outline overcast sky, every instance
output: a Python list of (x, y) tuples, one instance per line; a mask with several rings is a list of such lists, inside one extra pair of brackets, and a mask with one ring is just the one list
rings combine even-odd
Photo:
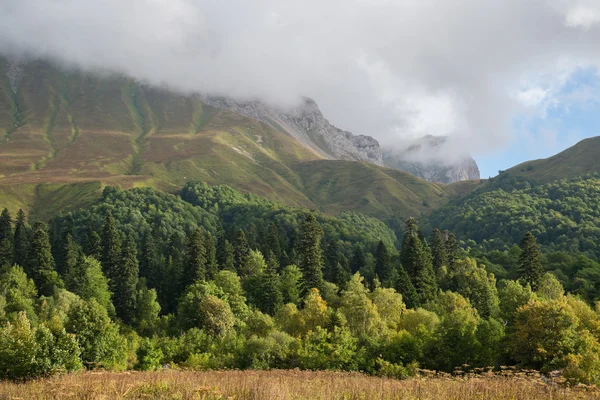
[[(314, 98), (330, 122), (351, 132), (372, 135), (384, 144), (428, 134), (456, 137), (457, 149), (472, 152), (483, 167), (483, 174), (509, 166), (520, 150), (522, 157), (547, 155), (585, 136), (595, 135), (595, 119), (575, 127), (583, 111), (598, 115), (598, 67), (600, 63), (600, 0), (0, 0), (0, 53), (50, 57), (68, 65), (113, 70), (184, 91), (212, 92), (242, 98), (259, 98), (276, 104), (293, 105), (302, 95)], [(534, 145), (529, 153), (515, 140)]]

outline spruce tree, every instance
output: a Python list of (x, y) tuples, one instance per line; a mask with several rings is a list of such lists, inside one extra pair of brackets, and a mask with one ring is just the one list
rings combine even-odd
[(217, 261), (220, 270), (228, 270), (234, 272), (236, 271), (235, 264), (234, 246), (227, 240), (224, 234), (221, 234), (218, 239), (217, 248)]
[(243, 268), (246, 262), (250, 252), (250, 248), (245, 234), (242, 230), (238, 230), (235, 234), (233, 239), (234, 255), (234, 262), (235, 270), (239, 273)]
[(211, 280), (217, 274), (219, 270), (219, 266), (217, 260), (216, 249), (214, 241), (212, 236), (207, 232), (204, 238), (205, 242), (206, 264), (206, 279)]
[(110, 291), (115, 292), (115, 286), (122, 255), (121, 250), (121, 238), (117, 229), (115, 221), (112, 214), (108, 213), (106, 217), (102, 232), (102, 249), (101, 264), (105, 275), (109, 280)]
[(6, 208), (5, 208), (0, 215), (0, 267), (8, 266), (12, 263), (14, 255), (13, 254), (13, 246), (14, 236), (12, 228), (12, 220), (10, 214)]
[(434, 299), (438, 289), (436, 277), (434, 270), (433, 271), (432, 257), (430, 249), (426, 242), (423, 242), (420, 254), (420, 261), (416, 276), (413, 284), (419, 297), (419, 301), (423, 304)]
[(393, 271), (394, 267), (391, 260), (391, 255), (390, 255), (386, 245), (380, 240), (376, 251), (375, 258), (375, 273), (377, 277), (384, 287), (388, 287), (392, 286), (394, 282), (390, 281), (393, 277)]
[(114, 284), (113, 301), (117, 315), (127, 324), (131, 324), (136, 314), (136, 303), (137, 287), (139, 272), (139, 267), (137, 257), (137, 247), (134, 239), (131, 236), (126, 239), (122, 249), (120, 265), (116, 270), (115, 280)]
[(331, 282), (335, 282), (337, 278), (336, 275), (337, 271), (337, 267), (340, 261), (340, 254), (338, 242), (336, 240), (332, 240), (327, 244), (324, 254), (325, 263), (324, 270), (324, 277), (327, 281)]
[(454, 263), (457, 259), (458, 255), (458, 243), (454, 234), (455, 233), (449, 233), (445, 242), (445, 245), (448, 263), (448, 270), (451, 270), (454, 265)]
[(90, 229), (87, 233), (83, 251), (84, 251), (84, 254), (90, 257), (94, 257), (97, 261), (102, 259), (102, 239), (99, 234), (95, 231)]
[(14, 235), (14, 252), (13, 263), (18, 265), (24, 268), (27, 273), (28, 270), (28, 260), (30, 248), (31, 236), (31, 231), (27, 225), (26, 216), (22, 209), (19, 209), (16, 220)]
[(45, 224), (39, 222), (34, 225), (34, 235), (32, 240), (28, 265), (37, 288), (41, 295), (50, 296), (54, 293), (55, 289), (62, 287), (62, 283), (56, 270), (54, 260), (51, 252), (51, 248), (47, 231)]
[(538, 287), (544, 273), (541, 261), (541, 254), (535, 237), (529, 232), (527, 232), (520, 243), (521, 253), (519, 257), (519, 265), (517, 271), (519, 279), (523, 285), (529, 284), (533, 290), (537, 290)]
[(406, 227), (402, 245), (402, 251), (400, 259), (402, 266), (406, 271), (419, 297), (419, 301), (423, 303), (432, 299), (435, 295), (437, 291), (437, 286), (436, 277), (433, 269), (431, 252), (426, 242), (421, 241), (418, 228), (414, 220), (410, 217), (406, 222)]
[(431, 246), (431, 251), (433, 259), (433, 264), (434, 272), (437, 274), (440, 269), (448, 264), (448, 259), (444, 239), (439, 229), (435, 228), (432, 232), (430, 240)]
[(174, 232), (170, 239), (167, 254), (167, 265), (168, 277), (165, 281), (165, 288), (161, 294), (161, 304), (166, 304), (167, 311), (174, 311), (176, 308), (176, 301), (179, 297), (185, 288), (183, 267), (184, 261), (184, 246), (182, 236)]
[(323, 230), (313, 214), (309, 213), (300, 228), (300, 236), (298, 246), (298, 254), (299, 266), (303, 274), (304, 288), (305, 291), (315, 288), (322, 290), (324, 285), (323, 274), (323, 252), (320, 245), (323, 234)]
[(146, 232), (142, 240), (141, 253), (139, 259), (140, 276), (146, 278), (148, 285), (152, 288), (158, 288), (162, 283), (164, 278), (166, 277), (163, 270), (165, 263), (161, 255), (152, 232)]
[[(267, 235), (266, 236), (267, 240), (266, 241), (269, 248), (275, 255), (279, 261), (281, 261), (283, 249), (283, 242), (279, 226), (276, 222), (272, 222), (269, 226)], [(267, 250), (265, 254), (269, 254)]]
[(366, 260), (365, 255), (362, 248), (359, 244), (355, 244), (352, 255), (350, 263), (350, 274), (354, 274), (364, 267)]
[(401, 294), (403, 298), (403, 302), (406, 304), (407, 308), (417, 308), (420, 304), (419, 297), (405, 269), (400, 265), (397, 270), (398, 270), (398, 278), (396, 282), (395, 288), (397, 292)]
[(61, 261), (60, 268), (58, 262), (56, 265), (58, 273), (62, 275), (74, 267), (76, 264), (80, 254), (80, 250), (78, 245), (73, 240), (71, 235), (67, 234), (63, 241), (59, 244), (59, 249), (58, 253), (61, 257)]
[(207, 262), (204, 236), (199, 227), (188, 237), (184, 259), (183, 274), (183, 285), (186, 287), (195, 282), (204, 280), (206, 277), (206, 264)]
[(267, 257), (267, 267), (261, 276), (261, 292), (258, 300), (259, 302), (258, 306), (262, 312), (272, 315), (283, 305), (283, 298), (281, 290), (281, 284), (279, 275), (277, 271), (279, 266), (277, 259), (274, 253), (270, 251)]

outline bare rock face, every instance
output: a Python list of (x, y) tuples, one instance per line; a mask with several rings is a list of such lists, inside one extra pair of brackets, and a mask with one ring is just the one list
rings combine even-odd
[(323, 115), (314, 101), (306, 97), (302, 105), (292, 110), (283, 111), (266, 105), (258, 101), (238, 102), (229, 98), (207, 96), (202, 99), (208, 105), (229, 110), (236, 113), (244, 115), (268, 124), (274, 128), (290, 135), (325, 158), (334, 159), (364, 161), (383, 166), (383, 158), (378, 141), (371, 137), (362, 135), (356, 135), (333, 126)]
[(384, 164), (389, 167), (403, 170), (417, 176), (432, 182), (451, 183), (460, 181), (480, 179), (480, 173), (476, 162), (471, 156), (467, 155), (459, 157), (449, 154), (452, 151), (444, 148), (447, 141), (447, 137), (435, 136), (430, 135), (412, 142), (407, 146), (385, 149), (383, 154)]

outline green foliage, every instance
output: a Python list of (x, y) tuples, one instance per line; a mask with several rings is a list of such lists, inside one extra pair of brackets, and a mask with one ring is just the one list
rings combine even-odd
[(135, 369), (144, 371), (155, 370), (161, 367), (161, 362), (164, 356), (162, 350), (158, 347), (156, 345), (154, 340), (146, 338), (143, 338), (137, 350), (136, 357), (137, 355), (137, 362), (134, 367)]
[(535, 291), (538, 287), (543, 274), (543, 269), (541, 261), (541, 254), (535, 238), (530, 232), (527, 232), (522, 240), (520, 245), (521, 249), (521, 253), (519, 259), (519, 263), (517, 271), (519, 278), (524, 284), (529, 284)]
[(324, 282), (323, 279), (323, 252), (320, 245), (323, 234), (322, 229), (313, 214), (309, 213), (301, 226), (300, 238), (298, 246), (299, 260), (298, 265), (303, 274), (303, 283), (305, 291), (315, 288), (322, 290)]
[(76, 294), (85, 300), (89, 300), (93, 298), (111, 313), (114, 313), (114, 307), (111, 301), (111, 294), (109, 290), (108, 279), (104, 276), (100, 263), (94, 257), (81, 256), (73, 267), (66, 272), (65, 280), (67, 289)]
[(125, 338), (120, 335), (117, 326), (111, 321), (105, 308), (100, 305), (94, 298), (89, 301), (82, 301), (72, 306), (65, 322), (65, 328), (68, 333), (74, 334), (81, 350), (81, 361), (88, 368), (125, 369), (127, 366), (127, 342)]
[(42, 295), (52, 295), (55, 289), (64, 286), (55, 268), (55, 265), (47, 232), (46, 227), (43, 223), (37, 223), (34, 227), (34, 236), (31, 244), (30, 255), (28, 266), (36, 286)]
[(19, 313), (13, 322), (9, 322), (4, 326), (0, 328), (0, 376), (7, 379), (20, 380), (45, 376), (61, 372), (71, 372), (81, 368), (81, 363), (79, 357), (79, 348), (74, 336), (67, 334), (64, 330), (54, 333), (44, 326), (33, 328), (24, 313)]

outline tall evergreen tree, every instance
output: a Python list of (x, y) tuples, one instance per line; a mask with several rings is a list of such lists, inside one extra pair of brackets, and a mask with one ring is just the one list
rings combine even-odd
[(12, 226), (12, 220), (9, 211), (5, 208), (0, 215), (0, 267), (4, 266), (8, 266), (12, 263), (13, 259), (13, 246), (14, 236)]
[(114, 286), (113, 301), (117, 315), (126, 323), (130, 324), (133, 320), (136, 314), (136, 303), (137, 287), (139, 272), (139, 267), (137, 257), (137, 247), (133, 237), (128, 237), (122, 247), (121, 259), (119, 267), (116, 271)]
[(41, 295), (50, 296), (54, 293), (55, 289), (63, 286), (58, 274), (55, 269), (55, 263), (51, 252), (51, 248), (47, 231), (45, 224), (39, 222), (34, 225), (34, 235), (32, 240), (28, 265), (37, 288)]
[(521, 253), (519, 257), (519, 263), (517, 272), (520, 281), (524, 284), (529, 284), (533, 290), (537, 290), (542, 277), (544, 273), (541, 261), (541, 254), (535, 237), (529, 232), (527, 232), (520, 243)]
[(283, 305), (283, 298), (281, 290), (281, 284), (279, 275), (277, 271), (279, 266), (276, 256), (271, 250), (267, 257), (267, 267), (261, 276), (261, 292), (258, 300), (259, 304), (258, 305), (261, 310), (266, 313), (272, 315)]
[(375, 273), (377, 277), (384, 287), (388, 287), (393, 286), (394, 282), (390, 280), (392, 280), (394, 267), (392, 263), (391, 256), (388, 250), (386, 245), (380, 240), (376, 251), (375, 258)]
[(456, 237), (453, 233), (449, 233), (446, 238), (445, 245), (448, 263), (448, 269), (451, 270), (454, 265), (454, 263), (457, 259), (458, 255), (458, 243)]
[(19, 265), (24, 268), (27, 273), (28, 270), (28, 258), (30, 249), (31, 235), (31, 231), (27, 225), (26, 216), (22, 209), (19, 209), (16, 220), (14, 235), (14, 252), (13, 263)]
[[(281, 263), (283, 248), (284, 248), (283, 244), (283, 240), (281, 235), (279, 226), (276, 222), (272, 222), (269, 226), (267, 235), (266, 236), (267, 240), (266, 241), (269, 248), (268, 250), (272, 251)], [(267, 250), (265, 254), (269, 254)]]
[(165, 288), (161, 291), (159, 293), (162, 305), (166, 305), (165, 309), (170, 312), (176, 309), (176, 301), (185, 288), (184, 274), (183, 270), (184, 258), (184, 245), (182, 237), (179, 234), (175, 233), (170, 238), (167, 254), (167, 265), (166, 270), (168, 275), (165, 281)]
[(433, 267), (431, 250), (430, 249), (426, 242), (423, 242), (420, 254), (420, 260), (418, 269), (413, 284), (418, 295), (421, 303), (425, 303), (434, 299), (438, 289), (436, 277)]
[(84, 246), (83, 250), (84, 254), (90, 257), (94, 257), (97, 261), (102, 259), (102, 239), (99, 234), (95, 231), (90, 229), (87, 234), (85, 239)]
[(228, 270), (234, 272), (236, 271), (235, 264), (234, 246), (226, 239), (225, 234), (221, 233), (218, 238), (217, 249), (217, 261), (220, 270)]
[(207, 232), (204, 238), (205, 242), (206, 262), (206, 279), (211, 280), (218, 273), (219, 269), (217, 258), (216, 249), (214, 241), (212, 235)]
[(140, 276), (146, 278), (148, 285), (152, 288), (157, 288), (161, 285), (162, 281), (165, 277), (164, 271), (161, 270), (165, 267), (165, 263), (161, 255), (152, 232), (146, 232), (142, 240), (141, 253), (139, 259)]
[(400, 265), (398, 267), (398, 278), (396, 282), (395, 288), (397, 292), (401, 294), (404, 302), (408, 308), (417, 308), (420, 304), (419, 297), (405, 269)]
[(115, 293), (115, 286), (122, 255), (121, 250), (121, 238), (116, 227), (116, 223), (111, 213), (108, 213), (106, 217), (102, 232), (102, 251), (101, 264), (105, 275), (109, 280), (109, 285), (111, 292)]
[(354, 274), (364, 267), (366, 260), (365, 255), (362, 248), (359, 244), (355, 244), (352, 255), (350, 263), (350, 270), (351, 274)]
[(204, 280), (206, 277), (206, 266), (207, 260), (204, 236), (199, 227), (188, 237), (184, 259), (183, 278), (184, 288), (197, 281)]
[(56, 267), (59, 274), (63, 274), (68, 270), (74, 266), (77, 261), (78, 253), (78, 247), (74, 240), (74, 223), (73, 218), (70, 214), (65, 217), (60, 226), (60, 232), (56, 240), (53, 245), (53, 253), (55, 257)]
[(437, 273), (443, 266), (447, 266), (448, 262), (448, 258), (445, 245), (444, 239), (439, 229), (435, 228), (432, 232), (430, 240), (431, 246), (431, 251), (433, 259), (433, 264), (434, 272)]
[(299, 266), (303, 274), (304, 286), (305, 291), (315, 288), (322, 290), (324, 285), (323, 274), (323, 252), (320, 245), (323, 234), (323, 230), (313, 214), (309, 213), (300, 228), (300, 236), (298, 246), (298, 254)]
[(422, 242), (419, 236), (419, 230), (414, 220), (410, 217), (406, 222), (406, 227), (402, 245), (401, 262), (402, 266), (408, 275), (419, 297), (419, 301), (423, 303), (432, 299), (435, 295), (437, 291), (437, 286), (436, 277), (433, 269), (431, 252), (426, 242)]
[(336, 278), (336, 268), (339, 263), (340, 259), (340, 254), (338, 242), (335, 240), (331, 240), (327, 245), (324, 254), (324, 260), (325, 262), (323, 274), (325, 279), (330, 282), (334, 282)]
[(241, 271), (246, 262), (248, 257), (250, 253), (250, 248), (245, 234), (242, 230), (238, 230), (235, 234), (233, 239), (234, 255), (234, 263), (236, 271)]

